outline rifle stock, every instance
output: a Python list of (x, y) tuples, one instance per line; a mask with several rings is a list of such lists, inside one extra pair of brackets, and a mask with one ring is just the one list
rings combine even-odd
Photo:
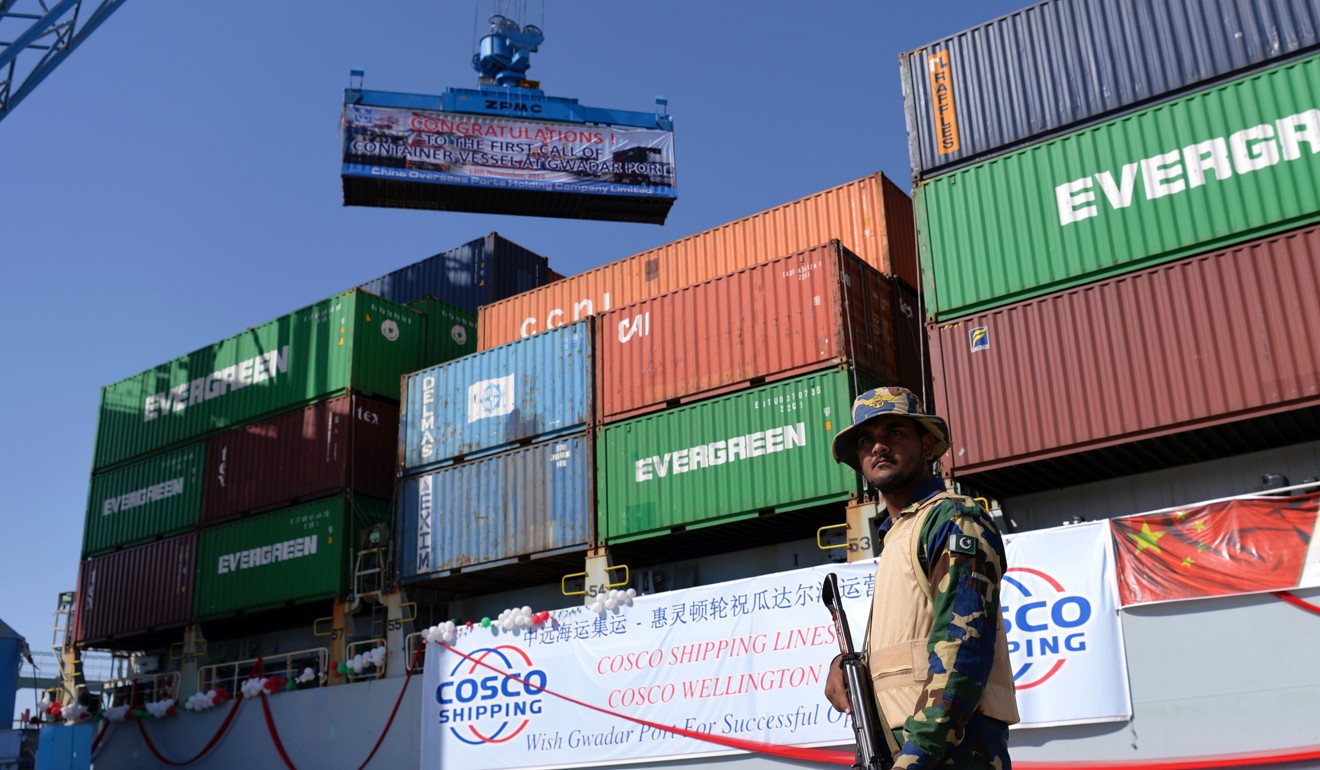
[(824, 580), (822, 587), (822, 601), (828, 608), (835, 626), (841, 652), (840, 665), (847, 693), (852, 709), (852, 721), (857, 747), (854, 768), (860, 770), (888, 770), (894, 766), (894, 756), (898, 749), (897, 743), (877, 703), (869, 669), (859, 653), (854, 650), (838, 587), (837, 574), (829, 573)]

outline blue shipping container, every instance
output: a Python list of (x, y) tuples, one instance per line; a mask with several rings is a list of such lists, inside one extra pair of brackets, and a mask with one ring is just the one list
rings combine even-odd
[(405, 376), (400, 428), (403, 475), (410, 475), (461, 458), (490, 453), (522, 442), (581, 430), (590, 424), (593, 413), (593, 363), (595, 352), (590, 321), (585, 320)]
[(402, 520), (402, 577), (407, 580), (478, 567), (491, 567), (527, 556), (544, 556), (587, 548), (591, 538), (593, 473), (592, 443), (587, 433), (578, 433), (441, 469), (402, 481), (397, 502)]
[(1308, 51), (1320, 45), (1320, 0), (1047, 0), (899, 56), (913, 179), (926, 179), (944, 171), (1149, 103)]
[(549, 268), (547, 259), (493, 232), (487, 235), (362, 284), (359, 288), (400, 304), (408, 304), (431, 296), (474, 313), (480, 306), (533, 289), (550, 282), (555, 276)]

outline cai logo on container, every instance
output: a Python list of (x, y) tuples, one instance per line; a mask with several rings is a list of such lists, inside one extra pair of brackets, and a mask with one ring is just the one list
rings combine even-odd
[(519, 735), (530, 723), (532, 717), (542, 713), (543, 693), (547, 683), (546, 671), (536, 668), (525, 650), (509, 645), (475, 650), (455, 663), (447, 677), (437, 688), (436, 699), (440, 706), (438, 723), (448, 727), (452, 735), (462, 742), (472, 745), (504, 743)]
[(1087, 626), (1093, 615), (1091, 602), (1084, 596), (1068, 592), (1059, 581), (1041, 570), (1014, 566), (1005, 572), (1001, 590), (1002, 610), (1016, 689), (1023, 690), (1039, 686), (1055, 676), (1069, 660), (1085, 654), (1087, 649)]

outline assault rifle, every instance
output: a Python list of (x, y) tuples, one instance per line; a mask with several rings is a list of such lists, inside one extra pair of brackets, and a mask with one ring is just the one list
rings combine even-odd
[(856, 743), (856, 758), (853, 766), (854, 770), (888, 770), (894, 766), (894, 754), (899, 750), (895, 738), (878, 706), (869, 669), (859, 653), (854, 650), (838, 586), (838, 579), (836, 573), (829, 573), (824, 579), (822, 587), (822, 600), (831, 614), (842, 655), (840, 661), (845, 686), (852, 710), (852, 720)]

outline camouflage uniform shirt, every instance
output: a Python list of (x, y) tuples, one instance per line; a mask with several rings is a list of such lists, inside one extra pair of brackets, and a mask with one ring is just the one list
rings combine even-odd
[[(917, 556), (930, 581), (935, 621), (927, 645), (931, 671), (915, 713), (907, 719), (900, 741), (903, 749), (895, 764), (896, 770), (943, 768), (1011, 768), (1007, 749), (1008, 725), (975, 711), (991, 671), (1000, 612), (1000, 583), (1006, 563), (1003, 541), (989, 514), (977, 507), (946, 499), (930, 512), (920, 534), (923, 545)], [(966, 535), (976, 538), (976, 554), (949, 551), (950, 535)], [(906, 511), (946, 488), (935, 478), (921, 488)], [(882, 538), (894, 521), (888, 518), (878, 527)], [(968, 623), (975, 625), (978, 634), (967, 634)]]

